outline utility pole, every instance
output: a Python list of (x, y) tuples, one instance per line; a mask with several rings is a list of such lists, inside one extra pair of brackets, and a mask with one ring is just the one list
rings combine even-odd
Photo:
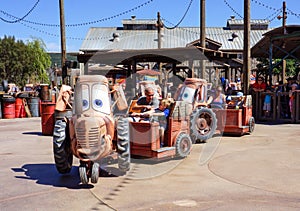
[[(63, 72), (65, 67), (66, 61), (66, 42), (65, 25), (64, 8), (64, 0), (59, 0), (60, 16), (60, 27), (61, 45), (61, 64), (62, 70)], [(63, 82), (66, 83), (64, 79), (63, 78)]]
[(158, 40), (158, 49), (161, 49), (162, 37), (161, 30), (163, 26), (163, 25), (161, 21), (160, 12), (158, 12), (157, 15), (157, 26)]
[(283, 1), (283, 11), (282, 20), (283, 34), (286, 34), (286, 22), (287, 16), (286, 7), (286, 3), (287, 2)]
[(201, 9), (200, 14), (200, 44), (202, 48), (205, 48), (206, 47), (205, 44), (206, 31), (205, 30), (205, 14), (206, 16), (205, 11), (205, 0), (199, 0), (201, 1), (200, 4), (200, 11)]
[[(206, 43), (205, 39), (206, 35), (206, 24), (205, 26), (206, 18), (206, 9), (205, 11), (206, 4), (205, 0), (200, 0), (200, 45), (203, 50), (202, 51), (204, 55), (204, 50), (206, 47)], [(203, 60), (200, 62), (201, 68), (201, 73), (200, 77), (199, 75), (197, 76), (203, 79), (205, 78), (205, 70), (206, 72), (205, 60)]]
[[(286, 3), (287, 2), (283, 1), (283, 7), (282, 5), (283, 11), (282, 16), (278, 16), (277, 18), (278, 20), (282, 19), (282, 32), (284, 36), (286, 33), (286, 22), (287, 16), (286, 7)], [(285, 81), (286, 65), (286, 60), (284, 59), (282, 63), (283, 68), (282, 73), (282, 81)]]
[(248, 94), (249, 86), (249, 82), (251, 66), (250, 44), (250, 32), (251, 28), (250, 23), (250, 0), (244, 0), (244, 38), (243, 57), (243, 90), (244, 94)]

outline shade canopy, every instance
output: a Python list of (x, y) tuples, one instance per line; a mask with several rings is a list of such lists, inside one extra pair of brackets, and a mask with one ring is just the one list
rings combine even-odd
[[(277, 58), (292, 58), (300, 60), (300, 25), (289, 25), (285, 27), (285, 33), (283, 33), (283, 27), (277, 28), (268, 32), (263, 35), (264, 36), (256, 45), (252, 47), (251, 52), (251, 56), (255, 58), (270, 58), (270, 51), (272, 54), (272, 58), (276, 59)], [(272, 52), (269, 50), (272, 49)]]

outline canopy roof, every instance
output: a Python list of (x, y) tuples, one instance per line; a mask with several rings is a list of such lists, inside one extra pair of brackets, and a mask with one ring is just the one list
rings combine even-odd
[(285, 27), (285, 34), (283, 34), (283, 27), (276, 28), (264, 34), (262, 39), (256, 44), (252, 47), (251, 52), (251, 56), (257, 58), (261, 57), (264, 58), (269, 58), (270, 54), (270, 45), (272, 44), (271, 48), (272, 50), (272, 58), (292, 58), (300, 60), (300, 25), (289, 25)]
[(207, 49), (202, 49), (198, 47), (183, 47), (185, 48), (157, 49), (133, 50), (119, 50), (91, 52), (77, 55), (78, 62), (84, 63), (88, 62), (105, 64), (110, 65), (116, 65), (120, 64), (125, 65), (130, 65), (134, 62), (151, 62), (174, 63), (179, 64), (185, 61), (194, 60), (204, 60), (220, 58), (235, 58), (237, 57), (236, 53), (223, 52)]

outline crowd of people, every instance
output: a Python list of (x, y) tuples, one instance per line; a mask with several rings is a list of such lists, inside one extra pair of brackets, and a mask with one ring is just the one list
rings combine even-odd
[(276, 93), (277, 97), (279, 92), (288, 92), (288, 99), (287, 99), (283, 97), (281, 100), (281, 102), (285, 103), (286, 99), (288, 102), (288, 111), (285, 111), (283, 114), (284, 117), (290, 117), (290, 116), (293, 111), (293, 110), (295, 95), (294, 93), (298, 90), (300, 90), (300, 86), (297, 81), (297, 77), (290, 77), (288, 78), (286, 83), (283, 83), (283, 81), (276, 82), (274, 86), (269, 86), (264, 82), (264, 78), (262, 77), (258, 77), (257, 82), (254, 83), (251, 88), (252, 88), (252, 92), (265, 92), (265, 95), (263, 105), (263, 109), (264, 117), (270, 117), (272, 111), (271, 104), (272, 100), (271, 93)]
[[(253, 94), (260, 92), (265, 93), (261, 96), (264, 96), (262, 108), (263, 116), (267, 118), (271, 117), (272, 109), (272, 96), (275, 92), (277, 97), (279, 92), (284, 92), (288, 93), (288, 97), (282, 97), (281, 102), (284, 104), (288, 105), (288, 109), (282, 109), (282, 116), (287, 117), (285, 118), (290, 118), (291, 114), (293, 110), (293, 104), (295, 97), (295, 92), (300, 89), (300, 79), (295, 76), (293, 77), (289, 77), (285, 82), (280, 81), (271, 86), (266, 83), (263, 77), (259, 76), (256, 81), (252, 80), (253, 82), (250, 83), (250, 93)], [(231, 82), (227, 79), (221, 78), (221, 81), (223, 89), (227, 95), (231, 95), (232, 91), (237, 90), (241, 90), (241, 83), (238, 77), (235, 82)], [(218, 91), (216, 88), (216, 94)], [(284, 105), (279, 105), (282, 107)]]

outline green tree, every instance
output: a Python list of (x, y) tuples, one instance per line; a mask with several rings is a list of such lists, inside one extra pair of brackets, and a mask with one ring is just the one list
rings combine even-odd
[(0, 40), (0, 77), (18, 85), (24, 86), (28, 82), (33, 83), (38, 82), (49, 83), (48, 75), (46, 70), (51, 66), (51, 60), (45, 49), (45, 45), (42, 40), (34, 39), (25, 43), (21, 40), (16, 41), (15, 37), (10, 37), (4, 36), (4, 38)]
[[(296, 59), (286, 59), (286, 76), (288, 77), (297, 75), (299, 71), (299, 65)], [(266, 67), (264, 68), (259, 68), (261, 72), (262, 75), (268, 74), (269, 62), (269, 60), (264, 58), (261, 58), (257, 60), (261, 63), (257, 66), (262, 67)], [(274, 68), (273, 69), (272, 73), (275, 75), (282, 73), (282, 63), (281, 63)], [(276, 64), (282, 60), (280, 59), (274, 59), (272, 64)]]

